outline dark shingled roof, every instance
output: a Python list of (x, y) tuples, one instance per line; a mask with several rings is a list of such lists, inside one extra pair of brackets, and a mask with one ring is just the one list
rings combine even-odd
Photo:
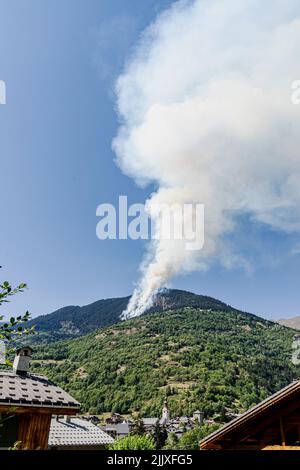
[(18, 375), (10, 371), (0, 371), (0, 405), (34, 406), (41, 407), (65, 408), (80, 409), (80, 403), (62, 389), (56, 385), (46, 377), (29, 373), (25, 375)]

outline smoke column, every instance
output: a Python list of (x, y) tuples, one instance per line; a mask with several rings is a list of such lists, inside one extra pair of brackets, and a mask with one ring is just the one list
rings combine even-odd
[(300, 107), (291, 103), (292, 82), (300, 78), (300, 5), (298, 0), (197, 0), (178, 2), (158, 17), (143, 34), (116, 85), (117, 106), (121, 124), (113, 144), (120, 169), (141, 185), (155, 182), (158, 188), (146, 203), (205, 203), (205, 245), (203, 250), (189, 253), (180, 241), (155, 240), (151, 242), (141, 266), (141, 279), (123, 316), (127, 318), (139, 315), (150, 306), (159, 289), (168, 285), (171, 279), (179, 273), (208, 268), (212, 259), (217, 258), (228, 266), (240, 262), (237, 253), (232, 253), (225, 241), (233, 230), (237, 219), (244, 215), (249, 216), (253, 224), (260, 223), (286, 233), (300, 232)]

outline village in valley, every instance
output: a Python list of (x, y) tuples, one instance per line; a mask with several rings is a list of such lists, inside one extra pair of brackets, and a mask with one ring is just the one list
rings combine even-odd
[[(167, 400), (165, 400), (162, 410), (161, 417), (148, 417), (138, 418), (141, 427), (144, 428), (145, 433), (152, 434), (156, 426), (158, 426), (164, 430), (167, 434), (172, 433), (180, 439), (184, 433), (194, 428), (203, 424), (215, 424), (215, 422), (211, 420), (204, 420), (202, 411), (196, 410), (191, 418), (186, 416), (170, 418), (167, 402)], [(133, 429), (134, 431), (135, 423), (135, 419), (126, 418), (118, 413), (111, 413), (111, 415), (105, 419), (105, 424), (100, 426), (103, 431), (114, 437), (124, 437), (130, 434)], [(95, 416), (88, 417), (88, 419), (99, 424), (101, 420)]]
[[(157, 427), (165, 432), (165, 442), (169, 433), (175, 434), (177, 438), (181, 438), (184, 433), (203, 424), (203, 412), (196, 410), (192, 417), (184, 417), (170, 418), (167, 401), (163, 405), (161, 417), (146, 417), (135, 420), (126, 418), (116, 412), (105, 418), (105, 424), (95, 415), (80, 415), (80, 403), (45, 377), (30, 373), (30, 363), (33, 350), (29, 346), (18, 349), (15, 357), (12, 370), (0, 370), (0, 412), (8, 417), (3, 421), (0, 436), (0, 448), (7, 448), (15, 446), (21, 449), (67, 449), (71, 450), (80, 449), (103, 449), (113, 443), (115, 439), (127, 437), (133, 432), (138, 420), (140, 428), (139, 432), (151, 436)], [(12, 415), (10, 408), (16, 410)]]
[[(29, 347), (22, 347), (17, 350), (11, 370), (0, 370), (0, 410), (2, 418), (0, 437), (1, 449), (72, 450), (97, 450), (113, 448), (115, 441), (121, 443), (132, 436), (151, 440), (156, 449), (163, 448), (171, 435), (174, 442), (180, 442), (186, 434), (203, 426), (218, 424), (211, 420), (205, 420), (202, 412), (196, 409), (191, 417), (186, 416), (170, 417), (167, 400), (164, 401), (160, 417), (138, 417), (131, 419), (115, 412), (106, 417), (104, 424), (97, 415), (80, 414), (80, 403), (69, 394), (46, 377), (30, 372), (30, 363), (33, 350)], [(199, 444), (199, 449), (296, 449), (300, 448), (300, 381), (297, 380), (241, 415), (235, 416), (228, 416), (229, 422), (223, 425), (219, 423), (211, 434), (205, 436)]]

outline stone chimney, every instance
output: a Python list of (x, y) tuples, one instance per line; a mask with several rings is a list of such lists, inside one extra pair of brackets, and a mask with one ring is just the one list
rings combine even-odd
[(31, 355), (33, 351), (30, 347), (22, 347), (16, 351), (16, 355), (13, 364), (13, 371), (15, 374), (22, 375), (26, 375), (29, 370), (29, 366), (31, 359)]

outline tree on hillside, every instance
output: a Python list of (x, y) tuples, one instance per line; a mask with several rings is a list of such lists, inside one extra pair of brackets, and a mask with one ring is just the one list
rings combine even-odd
[(117, 439), (113, 444), (109, 445), (109, 450), (155, 450), (155, 444), (152, 437), (145, 435), (130, 435), (125, 437)]
[(141, 417), (139, 416), (137, 416), (137, 417), (134, 421), (133, 425), (131, 429), (131, 434), (134, 435), (138, 435), (140, 436), (145, 435), (145, 429), (143, 421)]
[(157, 420), (154, 428), (152, 434), (153, 439), (155, 443), (156, 450), (160, 450), (165, 445), (168, 435), (166, 430), (164, 426), (160, 426), (160, 424), (158, 420)]

